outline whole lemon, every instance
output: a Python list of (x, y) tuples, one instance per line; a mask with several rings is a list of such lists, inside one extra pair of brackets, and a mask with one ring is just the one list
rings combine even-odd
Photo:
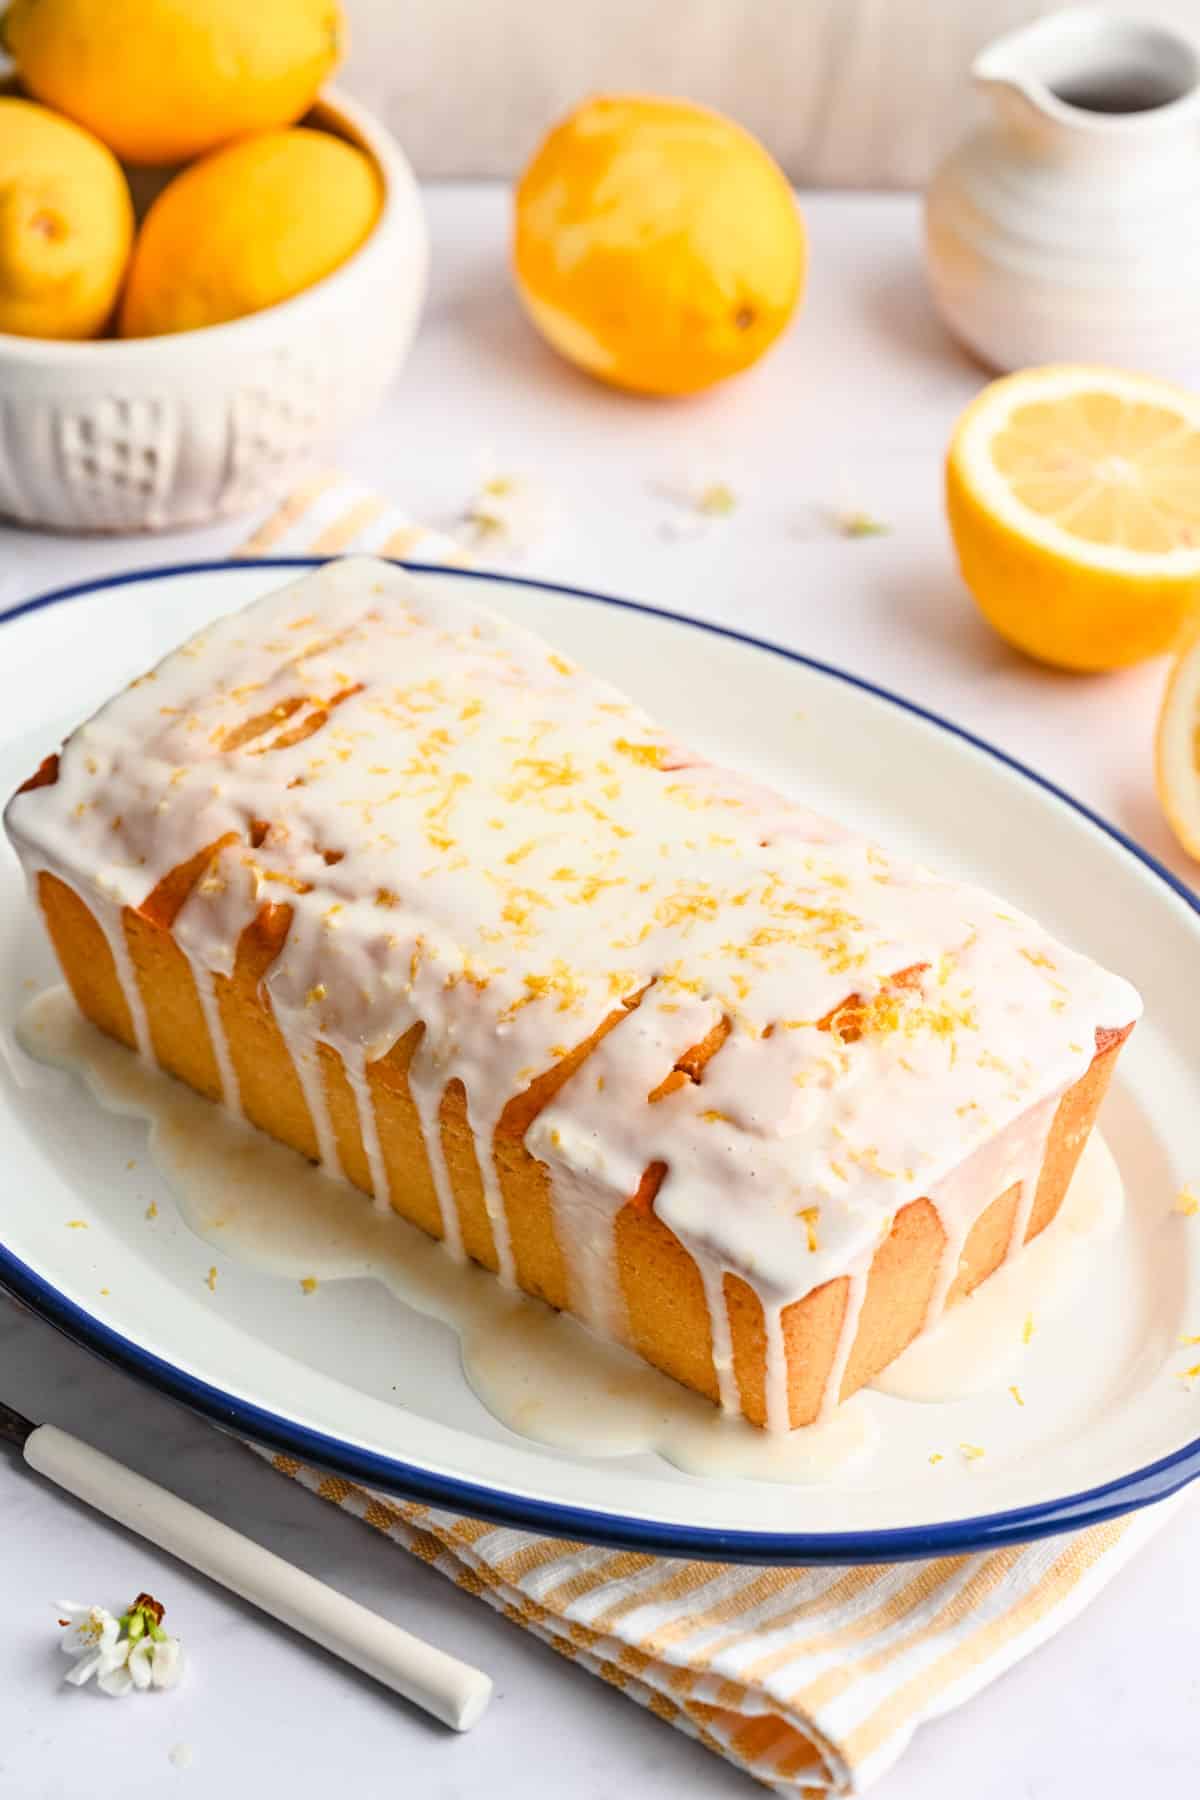
[(339, 138), (316, 130), (298, 128), (248, 137), (191, 165), (168, 184), (149, 208), (134, 248), (120, 314), (122, 337), (153, 336), (218, 324), (281, 302), (323, 278), (344, 262), (369, 234), (379, 213), (382, 186), (374, 164), (365, 153)]
[(86, 131), (29, 100), (5, 96), (0, 99), (0, 331), (31, 337), (79, 339), (97, 336), (112, 313), (129, 256), (133, 233), (133, 209), (125, 176), (112, 153)]
[(250, 132), (288, 125), (303, 116), (342, 52), (342, 16), (338, 0), (34, 0), (12, 0), (4, 21), (4, 40), (26, 88), (39, 99), (89, 128), (129, 164), (159, 164), (187, 160)]
[(789, 185), (765, 149), (742, 128), (711, 110), (676, 99), (612, 95), (588, 100), (548, 134), (525, 171), (516, 190), (513, 263), (519, 293), (534, 322), (555, 348), (594, 376), (621, 387), (653, 394), (681, 394), (704, 388), (750, 366), (784, 329), (801, 296), (806, 260), (804, 229)]

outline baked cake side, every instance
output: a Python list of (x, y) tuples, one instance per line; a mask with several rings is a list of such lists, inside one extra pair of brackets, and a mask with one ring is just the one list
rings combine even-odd
[(205, 630), (82, 725), (9, 806), (6, 818), (79, 1007), (103, 1029), (526, 1291), (569, 1310), (727, 1408), (776, 1430), (812, 1422), (856, 1389), (1054, 1217), (1139, 1004), (1133, 990), (979, 890), (938, 878), (685, 751), (639, 709), (531, 636), (462, 598), (462, 588), (356, 558), (327, 567)]

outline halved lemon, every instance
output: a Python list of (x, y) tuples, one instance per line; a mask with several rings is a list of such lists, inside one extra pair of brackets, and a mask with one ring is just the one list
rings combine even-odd
[(1191, 855), (1200, 860), (1200, 620), (1194, 621), (1177, 650), (1160, 710), (1156, 736), (1156, 782), (1160, 801), (1175, 836)]
[(1026, 370), (990, 384), (967, 409), (956, 427), (948, 455), (946, 495), (950, 526), (964, 579), (985, 617), (1008, 640), (1041, 661), (1076, 670), (1108, 670), (1168, 651), (1187, 622), (1200, 611), (1200, 397), (1155, 379), (1103, 368), (1062, 365)]

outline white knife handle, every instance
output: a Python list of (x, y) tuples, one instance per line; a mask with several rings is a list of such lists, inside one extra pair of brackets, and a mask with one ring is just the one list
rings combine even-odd
[(457, 1730), (468, 1731), (483, 1714), (492, 1693), (489, 1676), (427, 1644), (78, 1439), (51, 1425), (42, 1425), (32, 1432), (24, 1445), (25, 1462), (63, 1488), (334, 1653)]

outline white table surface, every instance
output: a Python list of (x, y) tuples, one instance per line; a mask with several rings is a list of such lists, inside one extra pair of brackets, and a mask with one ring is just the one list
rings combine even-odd
[[(923, 295), (917, 205), (906, 197), (827, 196), (806, 201), (813, 255), (807, 304), (795, 329), (757, 371), (709, 397), (662, 406), (619, 396), (574, 375), (535, 339), (514, 302), (505, 267), (506, 195), (496, 187), (457, 185), (428, 190), (436, 274), (414, 355), (370, 423), (341, 452), (342, 463), (436, 525), (452, 523), (472, 491), (481, 454), (533, 478), (558, 502), (558, 526), (527, 551), (520, 568), (732, 624), (848, 666), (969, 726), (1058, 780), (1186, 876), (1153, 799), (1150, 751), (1162, 666), (1097, 680), (1056, 676), (1012, 655), (976, 617), (955, 573), (942, 516), (939, 467), (953, 418), (983, 378), (945, 339)], [(0, 1451), (0, 1793), (24, 1800), (95, 1795), (286, 1793), (291, 1800), (339, 1794), (538, 1800), (750, 1795), (751, 1783), (580, 1669), (572, 1667), (374, 1533), (277, 1476), (236, 1445), (0, 1301), (0, 1396), (30, 1415), (74, 1430), (311, 1571), (494, 1674), (498, 1695), (474, 1734), (456, 1739), (354, 1673), (71, 1501)], [(926, 1729), (878, 1791), (883, 1800), (1075, 1800), (1192, 1791), (1200, 1750), (1200, 1505), (1186, 1507), (1075, 1625), (965, 1708)], [(163, 1597), (193, 1656), (186, 1686), (118, 1707), (96, 1692), (64, 1688), (54, 1615), (60, 1598), (126, 1604), (140, 1587)], [(165, 539), (76, 541), (0, 528), (0, 609), (48, 587), (130, 566), (220, 556), (238, 537), (230, 526)], [(727, 480), (740, 497), (735, 514), (692, 541), (667, 538), (659, 484), (691, 475)], [(813, 519), (824, 505), (862, 507), (891, 524), (888, 537), (845, 541)], [(168, 1759), (180, 1744), (191, 1754), (186, 1769)]]

